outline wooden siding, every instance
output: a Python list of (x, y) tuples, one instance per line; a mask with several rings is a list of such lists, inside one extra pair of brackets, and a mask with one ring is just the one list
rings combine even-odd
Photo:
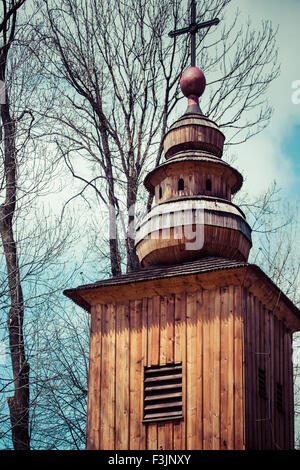
[[(245, 387), (246, 419), (246, 440), (247, 448), (260, 450), (265, 449), (294, 449), (293, 410), (292, 338), (291, 331), (286, 327), (284, 322), (280, 320), (246, 289), (243, 289), (243, 306), (245, 322)], [(266, 372), (266, 398), (261, 397), (258, 392), (258, 368)], [(276, 394), (277, 382), (283, 386), (283, 412), (276, 410)]]
[[(173, 293), (130, 301), (92, 306), (87, 432), (87, 449), (243, 449), (245, 445), (244, 436), (243, 331), (242, 295), (239, 285), (205, 290), (199, 289), (193, 292)], [(143, 424), (143, 380), (144, 366), (162, 365), (181, 361), (183, 369), (183, 420)]]
[[(167, 229), (170, 238), (167, 238), (163, 230), (152, 232), (149, 238), (142, 239), (136, 246), (138, 256), (142, 265), (146, 267), (151, 266), (164, 265), (192, 261), (201, 257), (210, 256), (225, 255), (229, 258), (241, 261), (245, 261), (248, 257), (249, 252), (252, 245), (247, 236), (246, 237), (240, 229), (209, 225), (186, 225), (183, 230), (182, 226)], [(244, 224), (244, 220), (226, 216), (222, 214), (218, 216), (219, 225), (224, 224), (240, 225)], [(186, 244), (195, 242), (196, 237), (203, 238), (203, 245), (201, 249), (186, 249)], [(187, 239), (186, 234), (190, 237), (194, 235), (194, 240)]]
[[(228, 182), (228, 177), (226, 178), (222, 175), (215, 174), (211, 171), (209, 172), (204, 170), (196, 172), (178, 172), (178, 175), (166, 177), (163, 181), (155, 187), (155, 203), (158, 204), (180, 197), (187, 196), (193, 196), (204, 195), (226, 199), (231, 201), (231, 188)], [(179, 179), (183, 179), (184, 183), (184, 189), (180, 190), (178, 188), (178, 183)], [(211, 182), (211, 190), (206, 190), (206, 182), (209, 178)]]
[[(162, 163), (146, 175), (144, 182), (146, 188), (152, 195), (155, 191), (155, 188), (161, 184), (166, 178), (171, 178), (170, 183), (174, 178), (177, 179), (177, 185), (173, 187), (178, 189), (178, 178), (182, 177), (185, 179), (195, 175), (196, 179), (198, 174), (201, 180), (197, 182), (198, 186), (202, 179), (200, 175), (213, 175), (221, 178), (228, 183), (232, 194), (234, 194), (241, 188), (243, 179), (241, 174), (235, 169), (225, 162), (216, 157), (200, 151), (189, 151), (185, 150), (166, 162)], [(205, 188), (206, 184), (202, 186)]]
[(165, 158), (170, 158), (175, 154), (183, 150), (198, 149), (204, 150), (210, 152), (218, 157), (221, 157), (223, 152), (224, 136), (215, 124), (207, 119), (198, 118), (187, 118), (177, 121), (170, 129), (165, 136), (164, 141)]

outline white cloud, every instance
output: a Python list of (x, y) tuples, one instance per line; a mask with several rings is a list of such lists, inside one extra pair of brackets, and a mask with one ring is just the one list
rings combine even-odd
[(271, 20), (275, 28), (279, 25), (278, 39), (279, 59), (281, 66), (281, 75), (272, 83), (268, 92), (268, 100), (275, 110), (269, 127), (260, 134), (254, 137), (248, 142), (240, 146), (238, 150), (238, 164), (247, 180), (245, 189), (251, 193), (263, 190), (275, 179), (283, 190), (295, 182), (293, 162), (290, 156), (282, 153), (282, 145), (292, 132), (294, 127), (300, 124), (300, 105), (293, 104), (292, 99), (293, 90), (292, 85), (295, 80), (300, 80), (299, 41), (299, 33), (298, 24), (300, 16), (300, 2), (296, 0), (287, 0), (283, 2), (279, 0), (270, 0), (262, 2), (261, 0), (233, 0), (231, 8), (240, 8), (243, 20), (250, 16), (253, 26), (260, 25), (262, 20)]

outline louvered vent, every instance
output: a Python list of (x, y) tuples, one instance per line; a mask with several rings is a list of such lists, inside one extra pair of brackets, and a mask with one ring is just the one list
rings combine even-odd
[(258, 371), (258, 387), (259, 395), (263, 398), (267, 398), (266, 387), (266, 373), (264, 369), (259, 368)]
[(144, 369), (144, 422), (153, 421), (160, 421), (174, 419), (182, 419), (182, 363), (172, 365), (148, 367)]

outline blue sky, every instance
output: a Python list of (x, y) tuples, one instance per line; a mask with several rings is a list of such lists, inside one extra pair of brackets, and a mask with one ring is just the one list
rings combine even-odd
[(256, 22), (259, 27), (262, 20), (271, 20), (274, 27), (279, 26), (278, 38), (279, 60), (281, 67), (281, 74), (271, 85), (268, 92), (268, 100), (275, 110), (270, 125), (261, 133), (239, 147), (238, 154), (238, 162), (246, 179), (245, 185), (251, 193), (264, 190), (274, 179), (282, 190), (282, 196), (287, 199), (300, 200), (300, 165), (299, 161), (300, 139), (300, 104), (292, 103), (293, 82), (300, 79), (299, 23), (300, 13), (300, 0), (233, 0), (231, 5), (233, 9), (240, 8), (243, 17), (250, 17), (254, 26)]
[[(243, 15), (249, 15), (253, 23), (260, 23), (262, 19), (268, 19), (272, 21), (273, 26), (279, 26), (278, 37), (279, 59), (281, 66), (280, 76), (272, 84), (268, 92), (268, 100), (275, 110), (269, 126), (261, 133), (239, 147), (238, 160), (240, 167), (244, 169), (243, 174), (247, 179), (245, 183), (252, 194), (257, 190), (263, 190), (272, 180), (276, 180), (282, 191), (282, 197), (290, 201), (300, 200), (300, 104), (293, 103), (292, 98), (293, 90), (292, 85), (296, 80), (300, 81), (300, 45), (299, 36), (300, 0), (233, 0), (231, 7), (235, 8), (239, 7)], [(295, 423), (298, 436), (300, 429), (300, 421), (298, 417)], [(296, 350), (297, 356), (294, 361), (299, 363), (299, 350)]]
[[(300, 58), (298, 25), (300, 16), (300, 0), (232, 0), (228, 8), (229, 16), (232, 9), (232, 16), (238, 7), (241, 12), (240, 23), (245, 22), (249, 16), (253, 27), (260, 27), (262, 20), (271, 20), (274, 27), (279, 26), (278, 38), (279, 60), (281, 67), (281, 74), (271, 85), (267, 93), (269, 102), (274, 109), (274, 113), (268, 127), (259, 134), (243, 144), (234, 147), (234, 153), (238, 160), (234, 164), (242, 174), (244, 179), (243, 189), (254, 198), (266, 190), (275, 180), (281, 190), (281, 198), (291, 201), (300, 200), (300, 163), (299, 159), (300, 139), (300, 104), (296, 105), (292, 101), (293, 90), (292, 85), (296, 80), (300, 80)], [(80, 171), (84, 174), (89, 172), (84, 161), (79, 164)], [(52, 195), (52, 202), (57, 200), (59, 206), (63, 199), (61, 194)], [(180, 116), (180, 106), (178, 105), (174, 112), (174, 120)], [(66, 187), (65, 176), (61, 181), (61, 187)], [(181, 109), (185, 109), (185, 103)]]

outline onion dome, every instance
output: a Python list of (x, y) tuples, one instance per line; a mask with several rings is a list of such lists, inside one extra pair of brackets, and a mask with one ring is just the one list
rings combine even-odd
[(216, 124), (203, 115), (199, 105), (199, 97), (203, 94), (206, 84), (205, 78), (203, 73), (199, 68), (192, 66), (187, 69), (183, 74), (180, 81), (180, 86), (183, 93), (188, 99), (188, 106), (185, 114), (174, 123), (166, 134), (164, 140), (164, 150), (166, 159), (170, 158), (179, 152), (186, 150), (203, 150), (209, 152), (218, 157), (222, 156), (225, 137)]
[(155, 168), (146, 177), (144, 183), (148, 191), (154, 195), (155, 204), (151, 210), (144, 218), (137, 229), (135, 242), (136, 250), (142, 266), (166, 265), (195, 260), (207, 256), (218, 256), (224, 258), (246, 261), (251, 247), (251, 230), (242, 211), (230, 199), (242, 186), (243, 178), (239, 172), (221, 159), (225, 137), (214, 122), (204, 116), (199, 106), (199, 97), (203, 94), (206, 84), (203, 72), (196, 67), (189, 67), (183, 74), (180, 81), (181, 90), (188, 100), (187, 111), (170, 128), (164, 138), (164, 149), (166, 161)]

